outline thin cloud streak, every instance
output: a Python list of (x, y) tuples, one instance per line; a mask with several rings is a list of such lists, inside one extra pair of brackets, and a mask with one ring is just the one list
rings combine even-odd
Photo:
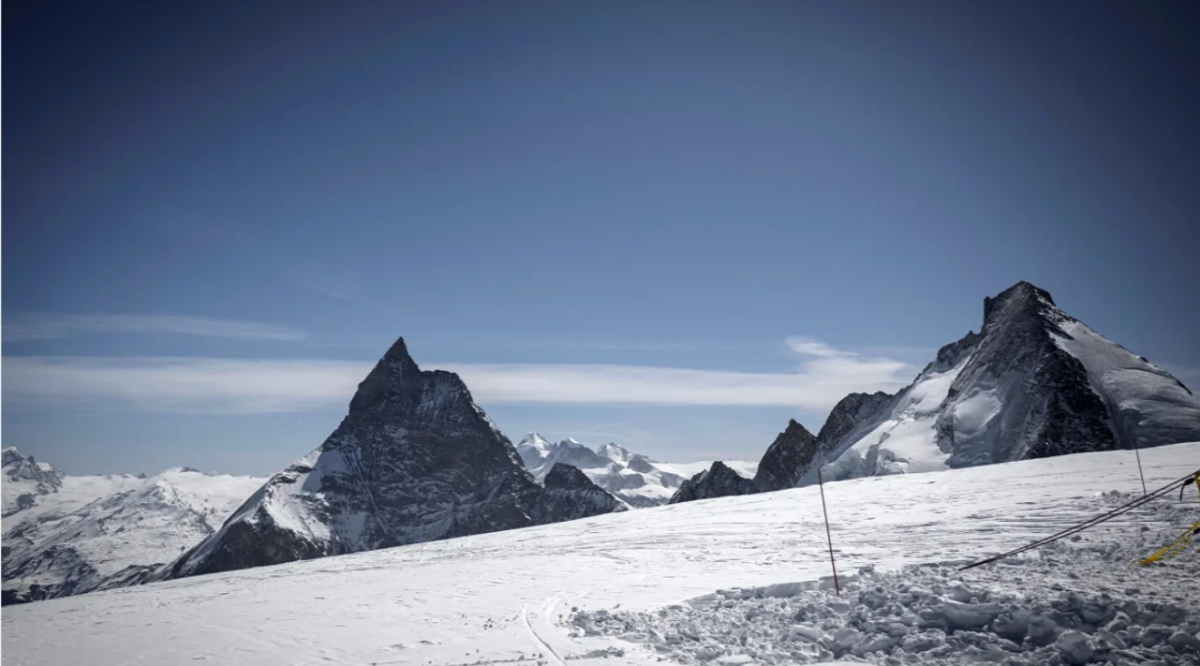
[(901, 376), (910, 366), (891, 360), (864, 360), (835, 358), (809, 362), (797, 373), (756, 373), (613, 365), (468, 364), (445, 364), (437, 367), (459, 373), (479, 401), (500, 404), (525, 403), (557, 403), (740, 406), (790, 406), (805, 409), (828, 409), (848, 393), (858, 391), (895, 390), (908, 382)]
[(301, 341), (307, 338), (305, 332), (290, 327), (256, 322), (173, 315), (81, 314), (19, 313), (5, 316), (3, 324), (3, 342), (62, 339), (82, 334), (133, 333), (160, 333), (231, 339), (253, 339), (279, 341)]
[(358, 383), (372, 367), (370, 363), (314, 360), (263, 360), (157, 357), (125, 358), (97, 357), (7, 357), (3, 359), (4, 400), (7, 406), (37, 406), (56, 405), (69, 400), (88, 402), (116, 399), (127, 401), (140, 411), (215, 414), (241, 414), (295, 412), (347, 404)]
[[(9, 356), (3, 359), (4, 398), (6, 405), (59, 405), (70, 400), (96, 401), (122, 398), (142, 411), (235, 414), (289, 412), (345, 406), (373, 364), (364, 362), (319, 360), (265, 360), (157, 357), (142, 358)], [(788, 406), (803, 409), (829, 409), (850, 391), (896, 390), (906, 384), (913, 368), (905, 363), (885, 358), (866, 358), (826, 347), (802, 345), (809, 357), (791, 373), (756, 373), (643, 366), (584, 364), (426, 364), (458, 373), (481, 404), (614, 404), (627, 405)]]

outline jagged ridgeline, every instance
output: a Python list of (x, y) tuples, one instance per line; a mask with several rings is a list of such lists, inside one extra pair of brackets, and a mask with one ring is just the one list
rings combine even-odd
[(1177, 379), (1145, 359), (1108, 340), (1057, 307), (1049, 292), (1023, 281), (993, 298), (985, 298), (983, 328), (943, 347), (910, 385), (896, 394), (852, 394), (838, 402), (816, 438), (794, 420), (767, 450), (753, 479), (738, 478), (729, 468), (707, 470), (683, 485), (671, 502), (777, 490), (815, 482), (819, 466), (826, 480), (953, 468), (1085, 452), (1149, 447), (1200, 440), (1200, 400)]
[(557, 522), (623, 510), (627, 507), (571, 468), (555, 469), (540, 486), (522, 464), (513, 445), (474, 402), (464, 382), (455, 373), (418, 369), (401, 338), (392, 346), (357, 389), (344, 420), (320, 447), (269, 479), (217, 532), (186, 553), (163, 574), (168, 578), (232, 570)]

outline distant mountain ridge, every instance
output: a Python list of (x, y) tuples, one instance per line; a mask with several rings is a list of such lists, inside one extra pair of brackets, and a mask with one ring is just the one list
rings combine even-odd
[(993, 298), (985, 298), (983, 327), (940, 349), (936, 357), (910, 385), (896, 394), (850, 394), (836, 405), (816, 438), (793, 421), (768, 450), (753, 481), (741, 486), (724, 477), (694, 478), (688, 493), (674, 496), (672, 503), (696, 498), (769, 491), (816, 482), (818, 466), (826, 480), (953, 468), (1083, 452), (1146, 447), (1200, 440), (1200, 401), (1176, 377), (1103, 337), (1056, 306), (1048, 291), (1022, 281)]
[(2, 601), (5, 605), (83, 593), (133, 584), (141, 581), (216, 530), (241, 502), (264, 482), (262, 478), (205, 474), (190, 468), (173, 468), (148, 479), (143, 475), (70, 476), (9, 448), (4, 451), (3, 587)]
[[(611, 442), (599, 446), (592, 450), (570, 437), (553, 445), (537, 432), (530, 432), (516, 445), (519, 455), (534, 477), (541, 481), (556, 464), (567, 464), (579, 469), (594, 483), (634, 509), (666, 504), (687, 479), (694, 464), (682, 465), (658, 462)], [(731, 461), (727, 464), (752, 473), (756, 468), (755, 462)]]

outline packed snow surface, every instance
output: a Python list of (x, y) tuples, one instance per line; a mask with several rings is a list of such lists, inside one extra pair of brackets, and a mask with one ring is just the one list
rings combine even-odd
[[(820, 657), (903, 665), (918, 653), (934, 664), (965, 663), (1001, 655), (1022, 663), (1077, 664), (1097, 656), (1119, 663), (1193, 664), (1200, 596), (1195, 546), (1167, 566), (1139, 567), (1129, 561), (1164, 546), (1200, 515), (1195, 492), (1157, 502), (1145, 510), (1009, 562), (959, 573), (950, 565), (1014, 548), (1094, 515), (1142, 491), (1131, 451), (1082, 454), (932, 473), (863, 478), (825, 485), (836, 558), (847, 587), (840, 598), (830, 597), (828, 552), (817, 487), (672, 505), (549, 525), (133, 587), (4, 608), (5, 664), (247, 663), (260, 664), (631, 664), (690, 663), (735, 664), (801, 663)], [(1200, 467), (1200, 442), (1142, 450), (1147, 485), (1153, 489)]]

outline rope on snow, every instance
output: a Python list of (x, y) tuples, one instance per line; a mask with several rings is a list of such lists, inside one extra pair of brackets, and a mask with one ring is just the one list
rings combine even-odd
[(1031, 550), (1072, 535), (1117, 517), (1179, 488), (1181, 492), (1200, 475), (1200, 470), (1174, 481), (1151, 493), (1145, 495), (1110, 511), (1046, 537), (1007, 552), (963, 566), (960, 571), (995, 562), (1004, 558)]

